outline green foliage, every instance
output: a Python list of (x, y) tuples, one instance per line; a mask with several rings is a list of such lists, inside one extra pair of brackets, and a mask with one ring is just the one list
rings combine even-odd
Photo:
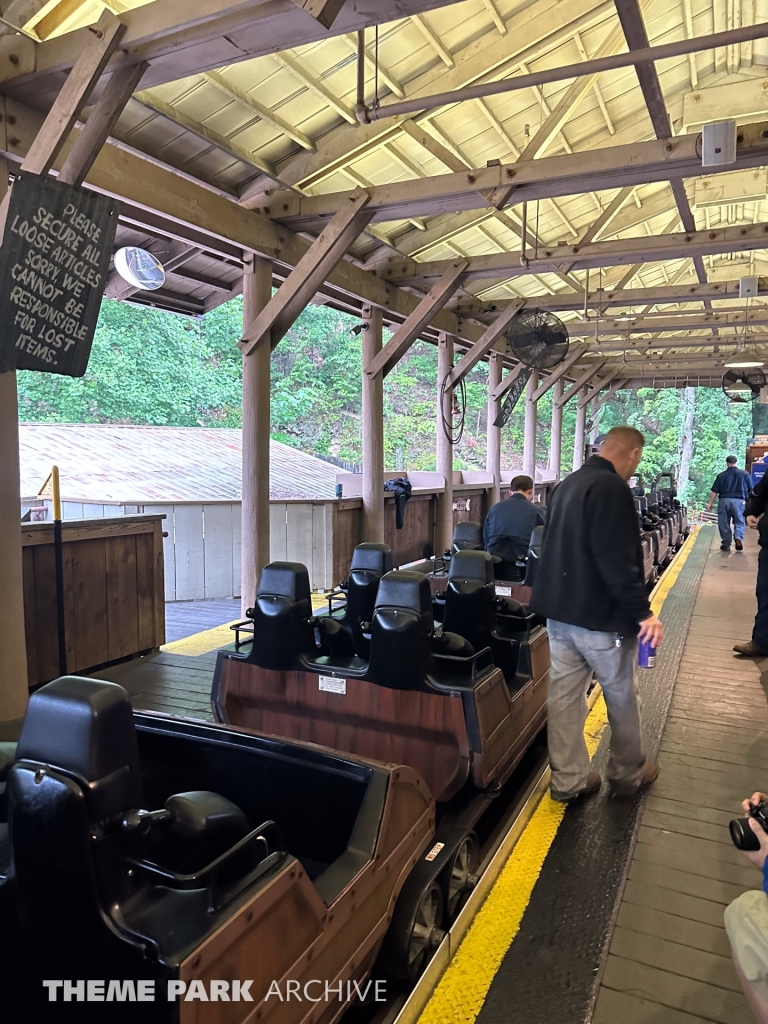
[[(242, 358), (237, 346), (242, 326), (242, 298), (237, 298), (196, 320), (110, 300), (103, 303), (89, 367), (82, 379), (23, 371), (19, 373), (19, 411), (21, 420), (51, 422), (103, 422), (195, 426), (241, 426)], [(304, 450), (359, 464), (362, 460), (361, 417), (361, 336), (352, 332), (359, 320), (324, 306), (308, 306), (272, 355), (272, 436)], [(435, 469), (437, 354), (435, 346), (418, 341), (388, 376), (384, 388), (386, 469)], [(640, 428), (648, 441), (641, 470), (647, 479), (680, 463), (685, 413), (681, 389), (643, 389), (637, 392), (620, 391), (603, 409), (599, 431), (624, 422)], [(702, 502), (729, 452), (741, 457), (752, 428), (750, 406), (731, 406), (718, 389), (697, 389), (688, 499)], [(456, 469), (477, 469), (486, 466), (487, 364), (481, 363), (467, 376), (464, 433), (454, 452)], [(520, 400), (502, 434), (502, 465), (508, 469), (522, 466), (524, 403)], [(551, 391), (538, 405), (537, 458), (545, 466), (550, 440)], [(563, 419), (563, 468), (572, 466), (576, 401), (566, 404)]]

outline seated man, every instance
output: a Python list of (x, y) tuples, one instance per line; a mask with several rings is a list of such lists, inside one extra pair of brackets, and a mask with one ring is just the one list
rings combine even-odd
[(518, 475), (512, 479), (510, 497), (494, 505), (489, 511), (484, 523), (484, 541), (486, 550), (493, 555), (499, 556), (502, 561), (496, 568), (496, 579), (516, 581), (520, 578), (520, 572), (516, 565), (517, 559), (527, 555), (531, 536), (534, 528), (544, 523), (543, 513), (532, 503), (534, 486), (533, 480), (528, 475)]
[[(755, 834), (759, 843), (759, 850), (744, 850), (744, 855), (761, 870), (763, 877), (762, 889), (746, 891), (734, 900), (725, 910), (725, 924), (737, 973), (756, 1021), (760, 1024), (768, 1023), (768, 835), (758, 821), (750, 817), (749, 826)], [(750, 799), (743, 802), (742, 807), (747, 815), (751, 805), (768, 802), (768, 795), (756, 791)]]

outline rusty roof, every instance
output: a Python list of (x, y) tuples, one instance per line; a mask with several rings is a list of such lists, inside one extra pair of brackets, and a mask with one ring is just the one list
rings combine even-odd
[[(241, 501), (242, 432), (238, 429), (97, 424), (21, 423), (20, 429), (21, 494), (26, 497), (37, 494), (54, 464), (59, 467), (63, 500), (137, 504), (191, 501)], [(282, 443), (271, 440), (271, 498), (333, 498), (337, 467)]]

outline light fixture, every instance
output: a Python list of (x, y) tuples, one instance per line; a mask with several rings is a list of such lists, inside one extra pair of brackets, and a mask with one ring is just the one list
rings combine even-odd
[(130, 246), (118, 249), (114, 256), (114, 262), (115, 268), (119, 275), (134, 288), (142, 290), (156, 290), (162, 287), (165, 281), (165, 272), (163, 266), (154, 254), (142, 248)]
[(725, 368), (755, 368), (764, 366), (764, 360), (737, 355), (722, 363)]

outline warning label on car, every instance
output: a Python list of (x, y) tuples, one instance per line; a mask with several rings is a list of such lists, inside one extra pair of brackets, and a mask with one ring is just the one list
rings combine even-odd
[(427, 861), (433, 861), (444, 847), (445, 844), (441, 842), (437, 842), (432, 848), (424, 858)]
[(504, 586), (496, 585), (495, 590), (497, 596), (511, 597), (512, 589), (510, 586)]
[(329, 692), (346, 695), (346, 680), (325, 676), (319, 676), (319, 690)]

